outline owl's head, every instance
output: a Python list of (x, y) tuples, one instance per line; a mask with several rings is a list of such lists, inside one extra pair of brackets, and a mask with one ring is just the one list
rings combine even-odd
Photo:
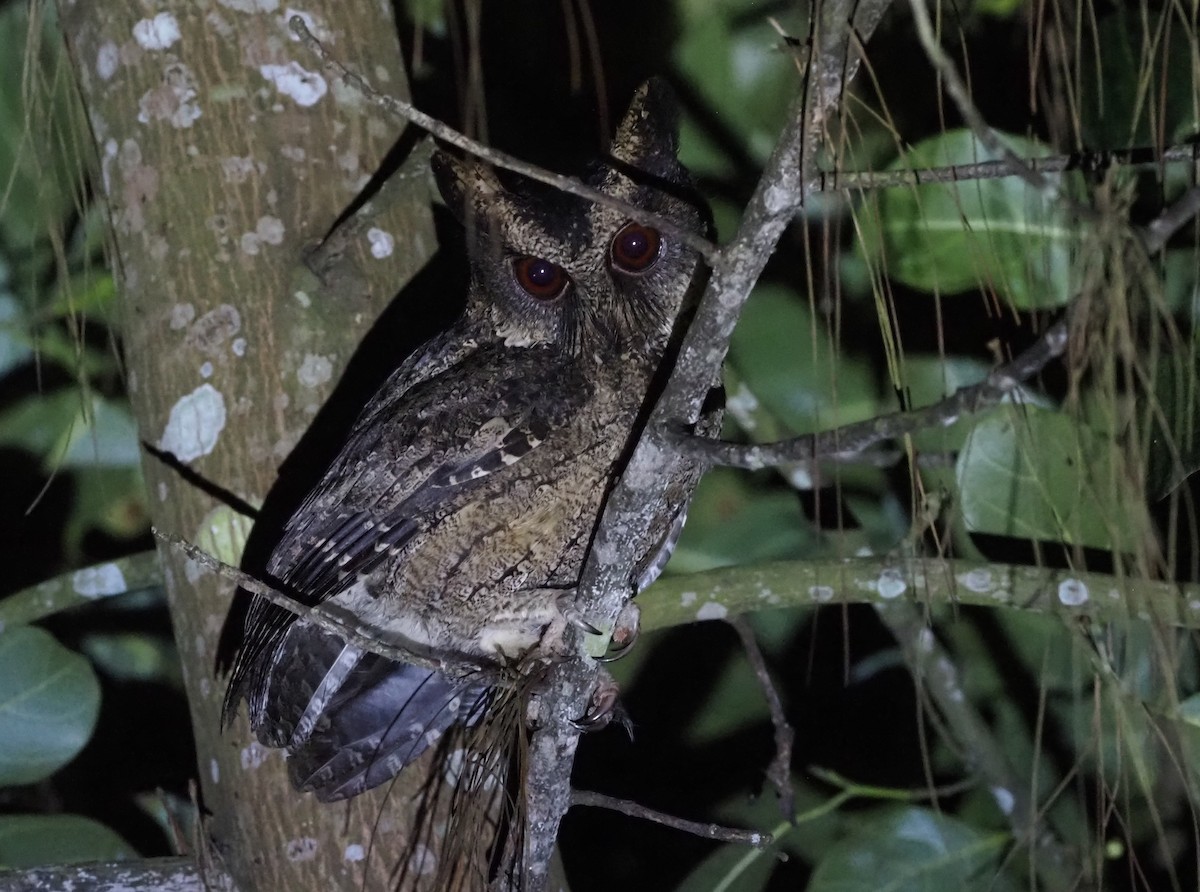
[[(667, 234), (629, 219), (626, 214), (518, 177), (499, 176), (489, 166), (437, 152), (433, 167), (442, 196), (467, 231), (472, 277), (467, 313), (511, 346), (551, 345), (584, 356), (640, 355), (654, 360), (661, 355), (700, 266), (697, 252)], [(689, 231), (702, 233), (704, 220), (687, 172), (677, 159), (677, 110), (673, 94), (664, 82), (652, 79), (639, 89), (617, 131), (608, 156), (593, 165), (584, 181), (594, 188), (656, 214)]]

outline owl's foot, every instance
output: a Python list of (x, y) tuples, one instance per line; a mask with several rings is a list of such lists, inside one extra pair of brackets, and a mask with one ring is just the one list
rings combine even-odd
[(575, 590), (571, 589), (563, 592), (556, 597), (556, 606), (558, 611), (568, 624), (573, 626), (585, 634), (598, 636), (604, 633), (585, 618), (577, 603)]
[(598, 658), (600, 662), (612, 662), (621, 658), (628, 654), (640, 635), (640, 608), (632, 601), (627, 601), (617, 617), (611, 638), (609, 650), (602, 656)]
[(606, 728), (615, 718), (632, 737), (632, 724), (627, 713), (619, 702), (619, 686), (607, 671), (601, 670), (596, 686), (592, 693), (587, 711), (581, 718), (572, 721), (573, 727), (582, 732), (593, 732)]

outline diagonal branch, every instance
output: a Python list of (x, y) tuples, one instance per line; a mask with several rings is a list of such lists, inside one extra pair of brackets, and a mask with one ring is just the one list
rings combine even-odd
[[(860, 63), (852, 47), (864, 45), (890, 4), (885, 0), (870, 0), (857, 6), (847, 0), (831, 0), (816, 6), (811, 59), (805, 84), (789, 111), (789, 121), (769, 159), (732, 242), (716, 255), (711, 277), (683, 343), (674, 370), (607, 504), (581, 579), (578, 605), (589, 618), (605, 620), (610, 627), (622, 605), (631, 596), (634, 562), (649, 534), (653, 518), (663, 511), (667, 484), (685, 472), (691, 459), (677, 451), (668, 432), (696, 421), (709, 388), (717, 381), (734, 326), (748, 295), (794, 212), (817, 186), (802, 173), (816, 170), (815, 159), (829, 119), (836, 113), (845, 87)], [(528, 778), (527, 889), (543, 888), (560, 820), (570, 805), (570, 773), (579, 733), (570, 721), (583, 713), (597, 670), (588, 660), (567, 661), (550, 673), (545, 722), (533, 735)]]

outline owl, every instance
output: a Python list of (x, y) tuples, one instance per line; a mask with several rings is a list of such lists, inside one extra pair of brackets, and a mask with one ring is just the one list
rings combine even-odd
[[(288, 523), (267, 564), (272, 582), (299, 600), (351, 618), (373, 638), (413, 656), (413, 663), (389, 660), (261, 600), (251, 607), (225, 699), (225, 722), (246, 699), (251, 725), (262, 744), (287, 749), (292, 784), (326, 801), (345, 799), (389, 780), (453, 728), (482, 725), (514, 670), (562, 657), (561, 634), (573, 616), (573, 595), (608, 492), (634, 440), (658, 374), (701, 277), (698, 254), (679, 240), (603, 206), (440, 152), (434, 156), (434, 175), (444, 201), (466, 229), (471, 285), (459, 320), (405, 360), (367, 404), (335, 461)], [(676, 103), (665, 84), (651, 80), (637, 92), (606, 157), (595, 163), (585, 179), (591, 186), (699, 234), (707, 217), (677, 156)], [(679, 523), (680, 495), (630, 581), (630, 593), (654, 577)]]

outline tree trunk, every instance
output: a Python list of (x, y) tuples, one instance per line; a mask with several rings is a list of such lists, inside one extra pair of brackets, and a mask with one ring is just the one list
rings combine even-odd
[[(144, 441), (176, 457), (198, 476), (255, 506), (262, 504), (279, 468), (327, 399), (357, 345), (399, 288), (425, 263), (434, 243), (425, 177), (409, 177), (391, 207), (348, 245), (346, 257), (360, 272), (339, 279), (336, 292), (310, 272), (302, 260), (355, 198), (400, 134), (402, 126), (327, 74), (287, 29), (291, 11), (270, 0), (168, 0), (141, 16), (147, 5), (60, 0), (61, 16), (100, 158), (123, 308), (123, 344), (130, 393)], [(289, 787), (282, 753), (255, 744), (242, 713), (229, 733), (218, 730), (224, 684), (213, 675), (214, 656), (233, 590), (230, 584), (160, 544), (177, 641), (185, 671), (212, 850), (245, 891), (383, 887), (408, 837), (421, 771), (406, 771), (397, 786), (327, 807)], [(305, 6), (309, 27), (342, 60), (396, 96), (408, 90), (389, 4), (365, 0), (320, 0)], [(158, 458), (147, 457), (144, 466), (155, 525), (238, 564), (248, 522)]]

